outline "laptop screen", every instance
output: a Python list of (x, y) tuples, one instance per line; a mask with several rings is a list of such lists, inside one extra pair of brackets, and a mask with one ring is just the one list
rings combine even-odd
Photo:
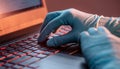
[(17, 12), (18, 12), (32, 8), (34, 8), (42, 6), (42, 4), (41, 0), (0, 0), (0, 15), (4, 16), (10, 14)]

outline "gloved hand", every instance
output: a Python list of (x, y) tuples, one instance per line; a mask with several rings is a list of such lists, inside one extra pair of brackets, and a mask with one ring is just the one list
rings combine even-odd
[(40, 35), (38, 39), (38, 42), (42, 42), (41, 43), (45, 41), (48, 37), (50, 33), (55, 31), (56, 30), (62, 25), (70, 25), (72, 27), (72, 31), (71, 31), (67, 34), (61, 36), (57, 36), (47, 41), (47, 45), (50, 46), (60, 46), (64, 44), (71, 43), (71, 42), (73, 43), (77, 43), (75, 42), (79, 43), (79, 36), (78, 38), (79, 33), (83, 31), (88, 30), (88, 28), (93, 27), (95, 27), (97, 23), (98, 26), (104, 26), (108, 28), (112, 33), (118, 36), (120, 36), (120, 23), (119, 19), (111, 18), (111, 19), (108, 17), (106, 17), (102, 18), (102, 23), (101, 21), (98, 25), (99, 19), (100, 21), (101, 16), (91, 14), (87, 13), (74, 9), (68, 9), (66, 10), (59, 11), (48, 13), (48, 14), (45, 19), (40, 31)]
[(85, 55), (86, 60), (89, 64), (90, 69), (120, 69), (120, 38), (117, 37), (112, 34), (104, 27), (99, 27), (97, 28), (91, 28), (87, 31), (83, 32), (80, 34), (81, 38), (80, 43), (81, 41), (81, 47), (84, 57)]
[(46, 40), (47, 39), (49, 34), (57, 29), (62, 25), (70, 25), (72, 28), (72, 32), (71, 30), (68, 34), (61, 36), (57, 36), (47, 41), (47, 45), (50, 46), (59, 46), (67, 43), (76, 42), (78, 41), (78, 34), (79, 36), (78, 32), (79, 33), (87, 29), (88, 29), (89, 26), (92, 26), (90, 27), (94, 26), (94, 22), (93, 24), (88, 24), (84, 22), (88, 17), (93, 16), (92, 14), (85, 13), (77, 10), (75, 9), (66, 9), (68, 10), (59, 11), (48, 13), (48, 15), (47, 15), (43, 24), (40, 31), (40, 35), (38, 39), (38, 42), (42, 42)]

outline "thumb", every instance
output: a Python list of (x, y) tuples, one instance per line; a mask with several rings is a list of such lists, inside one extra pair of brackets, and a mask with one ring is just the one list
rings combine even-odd
[(72, 33), (68, 32), (70, 33), (60, 36), (56, 36), (47, 41), (47, 46), (52, 47), (58, 47), (65, 44), (75, 42), (76, 40), (76, 36), (75, 38), (74, 33), (70, 32)]

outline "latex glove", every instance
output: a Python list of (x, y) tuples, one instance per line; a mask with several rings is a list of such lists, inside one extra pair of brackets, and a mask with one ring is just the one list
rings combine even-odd
[(115, 18), (111, 18), (111, 19), (108, 17), (104, 17), (102, 18), (102, 22), (99, 23), (100, 18), (101, 16), (91, 14), (87, 13), (74, 9), (68, 9), (66, 10), (59, 11), (48, 13), (48, 14), (45, 19), (45, 20), (42, 26), (40, 31), (40, 35), (38, 39), (38, 42), (42, 42), (41, 43), (45, 41), (48, 38), (49, 34), (57, 29), (62, 25), (70, 25), (72, 27), (72, 31), (71, 31), (67, 34), (61, 36), (57, 36), (47, 41), (47, 45), (50, 46), (60, 46), (64, 44), (71, 43), (71, 42), (73, 43), (77, 43), (75, 42), (79, 43), (79, 36), (78, 38), (79, 33), (83, 31), (88, 30), (88, 28), (93, 27), (95, 27), (97, 23), (98, 26), (104, 26), (108, 28), (112, 33), (118, 36), (120, 36), (120, 23), (119, 19)]
[(94, 26), (94, 22), (93, 24), (89, 24), (88, 26), (87, 22), (86, 24), (84, 23), (85, 19), (86, 19), (91, 16), (93, 15), (91, 14), (85, 13), (77, 10), (75, 9), (66, 9), (68, 10), (59, 11), (48, 13), (48, 15), (47, 15), (43, 24), (40, 31), (40, 35), (38, 39), (38, 42), (43, 42), (47, 39), (49, 34), (57, 29), (62, 25), (70, 25), (72, 28), (72, 32), (71, 30), (68, 34), (61, 36), (57, 36), (47, 41), (47, 45), (50, 46), (59, 46), (67, 43), (76, 42), (78, 41), (78, 34), (79, 36), (78, 32), (79, 33), (87, 29), (88, 29), (89, 26), (91, 26), (91, 27)]
[(81, 44), (81, 48), (84, 56), (85, 56), (87, 62), (88, 62), (91, 69), (120, 69), (120, 38), (117, 37), (112, 34), (104, 27), (98, 27), (97, 29), (95, 28), (91, 28), (87, 31), (83, 32), (79, 35), (81, 35), (81, 41), (80, 39)]

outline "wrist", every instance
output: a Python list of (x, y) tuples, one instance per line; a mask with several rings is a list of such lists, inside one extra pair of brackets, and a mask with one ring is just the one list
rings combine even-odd
[(116, 17), (108, 17), (100, 16), (93, 14), (95, 15), (92, 15), (88, 17), (84, 20), (84, 24), (86, 27), (86, 29), (89, 29), (91, 27), (96, 27), (97, 28), (99, 26), (103, 26), (107, 28), (111, 33), (119, 37), (120, 37), (120, 25), (119, 27), (120, 23), (120, 19)]

